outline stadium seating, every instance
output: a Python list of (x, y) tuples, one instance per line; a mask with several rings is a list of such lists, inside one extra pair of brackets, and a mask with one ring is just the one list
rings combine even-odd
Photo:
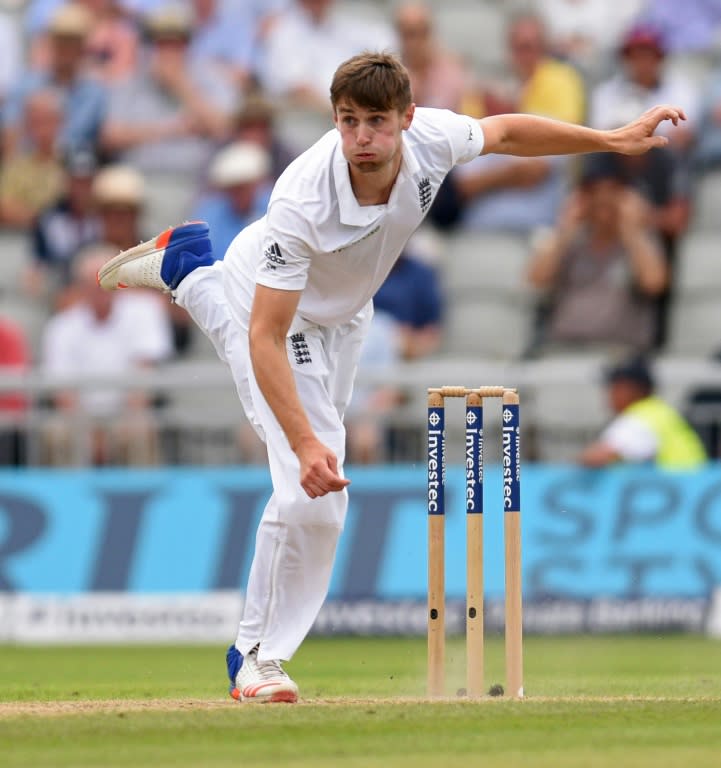
[(486, 73), (497, 74), (504, 64), (506, 57), (506, 47), (505, 36), (506, 14), (505, 3), (478, 2), (473, 0), (437, 3), (436, 15), (439, 37), (447, 47), (461, 56), (478, 71)]
[(719, 216), (719, 200), (721, 200), (721, 171), (710, 171), (695, 179), (695, 188), (694, 211), (692, 221), (692, 231), (718, 231), (721, 227), (721, 220)]
[(508, 360), (517, 359), (526, 347), (530, 332), (534, 302), (525, 275), (525, 266), (528, 255), (528, 241), (524, 236), (496, 233), (459, 233), (448, 240), (442, 264), (444, 287), (447, 309), (445, 321), (444, 350), (449, 355), (472, 355)]
[[(718, 233), (696, 229), (685, 237), (680, 247), (674, 296), (671, 308), (668, 350), (677, 354), (706, 356), (721, 348), (721, 304), (718, 298), (721, 293), (721, 272), (718, 255)], [(717, 181), (721, 182), (721, 174)]]

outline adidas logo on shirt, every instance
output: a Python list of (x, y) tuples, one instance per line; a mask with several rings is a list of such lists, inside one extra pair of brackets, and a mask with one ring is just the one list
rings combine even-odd
[(283, 257), (282, 257), (280, 249), (277, 243), (272, 243), (264, 252), (264, 256), (266, 260), (266, 269), (271, 270), (276, 270), (278, 265), (285, 265), (286, 263)]

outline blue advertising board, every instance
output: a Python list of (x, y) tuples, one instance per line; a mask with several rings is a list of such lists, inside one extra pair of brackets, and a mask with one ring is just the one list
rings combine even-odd
[[(167, 593), (238, 589), (244, 586), (252, 556), (255, 528), (270, 490), (268, 474), (264, 469), (166, 468), (141, 470), (4, 470), (0, 472), (0, 592), (75, 594), (96, 592)], [(721, 581), (721, 468), (716, 464), (698, 473), (663, 473), (650, 468), (587, 471), (565, 466), (526, 465), (522, 468), (521, 506), (523, 537), (524, 591), (525, 599), (668, 596), (707, 597)], [(349, 468), (351, 504), (331, 587), (331, 597), (343, 600), (370, 598), (391, 600), (424, 598), (426, 585), (426, 475), (424, 467)], [(461, 466), (448, 467), (446, 508), (447, 588), (449, 600), (465, 595), (465, 473)], [(485, 470), (485, 566), (487, 593), (492, 598), (503, 594), (502, 489), (501, 467), (493, 466)]]

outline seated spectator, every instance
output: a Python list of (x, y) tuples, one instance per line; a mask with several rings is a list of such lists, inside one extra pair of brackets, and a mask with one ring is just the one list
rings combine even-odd
[(136, 26), (130, 21), (119, 0), (80, 0), (92, 14), (93, 20), (86, 47), (89, 70), (101, 80), (108, 83), (130, 77), (138, 65), (139, 45), (139, 38)]
[(205, 221), (209, 224), (213, 252), (216, 258), (222, 259), (230, 243), (244, 227), (263, 216), (266, 211), (272, 187), (270, 176), (270, 156), (261, 146), (247, 142), (237, 142), (221, 149), (212, 162), (208, 178), (212, 190), (198, 202), (192, 218)]
[[(26, 443), (25, 434), (22, 428), (22, 417), (27, 408), (27, 398), (20, 392), (0, 392), (0, 466), (20, 466), (26, 463)], [(30, 364), (30, 357), (28, 344), (22, 329), (13, 322), (0, 315), (0, 375), (9, 374), (21, 374), (27, 372)]]
[(64, 152), (95, 147), (106, 109), (106, 93), (102, 84), (88, 75), (86, 70), (85, 45), (92, 25), (92, 17), (84, 6), (76, 2), (71, 2), (60, 7), (52, 16), (49, 28), (49, 59), (46, 67), (26, 72), (8, 98), (2, 112), (3, 147), (5, 155), (9, 157), (23, 145), (22, 118), (28, 97), (38, 89), (56, 88), (63, 96), (63, 121), (58, 140), (58, 150)]
[(193, 34), (190, 47), (190, 56), (195, 59), (208, 59), (223, 67), (229, 77), (241, 90), (245, 90), (250, 86), (255, 65), (254, 60), (257, 30), (254, 15), (245, 3), (232, 4), (218, 0), (191, 0), (193, 15)]
[(306, 108), (329, 116), (328, 92), (334, 71), (343, 60), (366, 49), (379, 50), (392, 47), (393, 37), (391, 30), (365, 21), (361, 23), (337, 13), (335, 0), (291, 0), (287, 8), (279, 13), (265, 36), (261, 61), (258, 73), (262, 87), (273, 97), (281, 97), (292, 105)]
[(694, 469), (703, 465), (707, 459), (705, 450), (698, 436), (680, 413), (654, 393), (654, 380), (647, 364), (643, 359), (628, 359), (614, 366), (607, 374), (608, 399), (614, 418), (597, 439), (583, 450), (577, 461), (586, 467), (604, 467), (622, 462), (631, 464), (650, 463), (669, 470), (681, 470)]
[[(106, 166), (100, 170), (93, 181), (92, 190), (93, 201), (100, 224), (100, 241), (114, 246), (119, 251), (132, 247), (149, 238), (142, 230), (143, 218), (146, 200), (146, 185), (143, 175), (133, 167), (120, 164)], [(164, 302), (163, 306), (169, 314), (173, 336), (175, 351), (179, 354), (186, 352), (192, 341), (192, 323), (186, 311), (174, 302)]]
[(590, 166), (584, 172), (580, 186), (567, 200), (555, 230), (538, 243), (529, 266), (529, 276), (532, 284), (546, 295), (545, 345), (585, 348), (593, 343), (602, 347), (616, 346), (637, 351), (649, 349), (655, 334), (653, 301), (667, 286), (667, 271), (662, 250), (655, 232), (650, 228), (648, 207), (644, 200), (615, 173)]
[(670, 131), (667, 126), (659, 126), (658, 134), (668, 136), (672, 147), (683, 153), (687, 151), (693, 140), (697, 127), (699, 104), (698, 86), (677, 72), (664, 71), (667, 48), (663, 36), (654, 26), (635, 25), (626, 33), (619, 51), (619, 68), (611, 78), (599, 84), (592, 93), (589, 120), (590, 126), (601, 129), (612, 129), (625, 123), (629, 115), (637, 115), (657, 104), (678, 104), (683, 106), (687, 121)]
[(489, 86), (483, 95), (480, 114), (493, 114), (503, 112), (517, 112), (537, 114), (573, 123), (580, 123), (584, 121), (586, 106), (585, 85), (579, 73), (569, 64), (556, 59), (551, 55), (546, 39), (544, 27), (539, 17), (527, 12), (515, 17), (509, 25), (507, 41), (512, 81), (511, 86), (502, 90)]
[[(430, 213), (430, 221), (443, 230), (458, 224), (473, 231), (504, 231), (528, 233), (537, 227), (551, 225), (555, 219), (566, 187), (567, 162), (565, 158), (522, 158), (497, 155), (480, 157), (463, 166), (456, 167), (441, 187)], [(501, 93), (491, 87), (483, 92), (481, 102), (474, 105), (467, 99), (463, 110), (472, 113), (520, 112), (533, 113), (571, 122), (581, 122), (584, 116), (585, 98), (583, 81), (573, 67), (551, 57), (547, 48), (543, 26), (538, 17), (526, 13), (513, 19), (509, 26), (507, 41), (512, 72), (515, 82), (515, 94)]]
[(253, 90), (246, 95), (242, 106), (232, 118), (230, 135), (232, 141), (244, 141), (254, 143), (262, 147), (270, 154), (271, 162), (271, 176), (275, 181), (295, 157), (297, 153), (293, 152), (278, 136), (275, 125), (275, 109), (268, 99), (263, 96), (258, 90)]
[(442, 47), (435, 34), (433, 17), (430, 8), (419, 2), (408, 2), (399, 6), (395, 15), (395, 28), (400, 46), (400, 56), (409, 73), (414, 102), (419, 106), (450, 109), (457, 112), (461, 111), (464, 98), (469, 90), (470, 80), (470, 73), (459, 58)]
[(664, 252), (668, 271), (667, 287), (656, 300), (657, 316), (657, 332), (655, 347), (661, 347), (665, 343), (669, 308), (673, 289), (676, 266), (677, 243), (688, 228), (691, 212), (691, 182), (687, 163), (675, 152), (666, 147), (659, 147), (637, 156), (629, 156), (612, 153), (600, 153), (589, 158), (586, 163), (607, 169), (610, 174), (617, 173), (630, 186), (642, 195), (650, 207), (651, 225), (658, 232)]
[(57, 154), (58, 141), (64, 116), (62, 95), (56, 90), (48, 88), (36, 91), (25, 100), (23, 124), (27, 145), (10, 156), (0, 170), (0, 223), (7, 226), (26, 230), (33, 225), (41, 211), (57, 202), (64, 192), (65, 179), (62, 163)]
[(111, 86), (107, 120), (102, 131), (102, 148), (119, 162), (131, 165), (147, 175), (157, 172), (186, 173), (197, 178), (206, 166), (216, 142), (226, 138), (231, 114), (237, 100), (233, 84), (219, 66), (210, 60), (191, 60), (188, 53), (192, 32), (192, 19), (180, 7), (168, 6), (151, 12), (144, 18), (144, 26), (150, 45), (147, 61), (131, 79)]
[(547, 33), (549, 49), (554, 55), (579, 67), (586, 75), (591, 77), (604, 68), (606, 58), (616, 50), (628, 25), (644, 4), (646, 0), (626, 0), (622, 3), (605, 0), (533, 0), (532, 6), (543, 22)]
[[(51, 317), (46, 327), (42, 343), (42, 369), (50, 377), (88, 377), (121, 378), (166, 359), (172, 352), (171, 334), (163, 304), (156, 296), (143, 291), (130, 290), (112, 294), (102, 290), (97, 283), (97, 270), (117, 252), (113, 246), (93, 245), (77, 255), (74, 267), (75, 303)], [(58, 392), (52, 397), (57, 418), (50, 421), (47, 437), (50, 462), (54, 464), (76, 464), (86, 459), (77, 442), (78, 434), (88, 441), (87, 456), (93, 465), (121, 463), (148, 463), (157, 459), (157, 449), (150, 411), (152, 396), (149, 392), (125, 390), (110, 386), (74, 388)]]
[(41, 211), (33, 228), (33, 259), (25, 278), (25, 283), (31, 295), (36, 297), (56, 289), (66, 287), (70, 279), (73, 257), (82, 247), (100, 239), (100, 223), (93, 206), (92, 188), (96, 167), (95, 157), (88, 150), (69, 154), (64, 163), (66, 181), (64, 194), (59, 201)]
[(145, 200), (145, 181), (142, 174), (133, 167), (120, 164), (112, 164), (104, 167), (97, 172), (93, 180), (91, 188), (92, 201), (100, 223), (100, 241), (114, 246), (120, 251), (136, 245), (143, 240), (145, 233), (141, 230), (143, 211)]
[(664, 38), (668, 51), (673, 54), (682, 53), (711, 52), (716, 49), (721, 31), (721, 4), (716, 0), (684, 0), (682, 8), (677, 0), (655, 0), (646, 3), (638, 18), (640, 22), (656, 27)]

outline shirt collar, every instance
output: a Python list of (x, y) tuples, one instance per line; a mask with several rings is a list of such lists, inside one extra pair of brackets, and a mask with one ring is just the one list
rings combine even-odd
[[(376, 221), (387, 209), (388, 205), (364, 206), (359, 205), (352, 189), (347, 161), (343, 155), (340, 138), (335, 149), (333, 164), (334, 180), (339, 207), (340, 221), (343, 225), (360, 226), (367, 226)], [(389, 206), (393, 204), (400, 186), (408, 179), (412, 179), (420, 170), (420, 166), (407, 141), (402, 141), (402, 163), (391, 194)]]

